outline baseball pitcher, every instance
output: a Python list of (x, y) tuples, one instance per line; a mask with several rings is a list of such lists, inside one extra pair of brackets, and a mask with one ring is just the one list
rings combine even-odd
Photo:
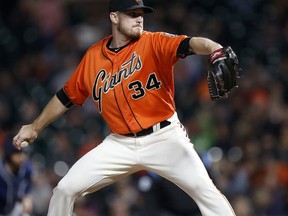
[(235, 215), (228, 201), (214, 185), (188, 137), (184, 127), (178, 119), (174, 101), (174, 78), (173, 67), (178, 60), (192, 54), (209, 55), (209, 74), (208, 79), (211, 96), (213, 100), (227, 96), (228, 92), (237, 85), (237, 69), (238, 61), (236, 55), (230, 47), (223, 47), (219, 44), (206, 38), (181, 35), (175, 35), (162, 32), (151, 32), (143, 30), (143, 14), (153, 12), (152, 8), (144, 5), (142, 0), (111, 0), (109, 4), (109, 14), (113, 33), (90, 47), (73, 73), (64, 85), (49, 102), (36, 120), (30, 124), (22, 126), (19, 132), (14, 138), (14, 145), (21, 149), (21, 144), (25, 141), (31, 144), (43, 129), (63, 114), (73, 105), (82, 105), (88, 97), (92, 97), (97, 108), (110, 128), (111, 134), (106, 137), (103, 142), (85, 155), (75, 163), (54, 189), (49, 208), (48, 216), (72, 216), (74, 201), (79, 197), (96, 191), (126, 176), (143, 169), (154, 172), (174, 183), (188, 194), (197, 204), (202, 214), (208, 216), (226, 216)]

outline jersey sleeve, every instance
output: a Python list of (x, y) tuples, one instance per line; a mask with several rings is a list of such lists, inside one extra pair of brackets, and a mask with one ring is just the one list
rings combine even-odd
[[(68, 98), (64, 101), (69, 102), (70, 106), (72, 104), (71, 103), (79, 105), (82, 105), (85, 101), (89, 95), (89, 92), (87, 88), (85, 75), (87, 70), (89, 69), (89, 52), (87, 51), (83, 58), (66, 83), (61, 91), (61, 93), (66, 95)], [(59, 91), (57, 95), (59, 99)], [(66, 102), (64, 105), (67, 106)], [(60, 101), (63, 103), (63, 100)]]
[[(185, 35), (177, 35), (164, 32), (158, 32), (154, 34), (153, 43), (153, 47), (155, 51), (156, 54), (157, 52), (157, 58), (160, 59), (165, 62), (170, 62), (172, 65), (176, 63), (180, 56), (179, 53), (179, 49), (181, 42), (185, 40), (185, 39), (189, 37)], [(183, 52), (183, 50), (180, 51)]]

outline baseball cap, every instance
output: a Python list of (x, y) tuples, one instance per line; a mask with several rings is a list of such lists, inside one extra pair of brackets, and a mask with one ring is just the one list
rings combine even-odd
[(151, 13), (155, 10), (152, 8), (144, 5), (144, 4), (142, 0), (110, 0), (109, 7), (109, 12), (121, 11), (125, 11), (137, 9), (143, 9), (144, 11), (144, 13)]
[(28, 148), (22, 149), (17, 149), (13, 144), (13, 135), (7, 135), (5, 139), (3, 144), (3, 148), (4, 158), (8, 158), (12, 155), (16, 153), (27, 153), (29, 152)]
[(23, 151), (18, 149), (13, 145), (13, 137), (11, 136), (7, 136), (5, 139), (3, 147), (4, 159), (5, 161), (9, 161), (12, 155), (17, 153), (21, 153)]
[(4, 152), (5, 156), (9, 156), (15, 153), (19, 153), (23, 151), (22, 150), (21, 148), (20, 150), (16, 148), (13, 144), (13, 137), (9, 135), (8, 135), (5, 140), (4, 143)]

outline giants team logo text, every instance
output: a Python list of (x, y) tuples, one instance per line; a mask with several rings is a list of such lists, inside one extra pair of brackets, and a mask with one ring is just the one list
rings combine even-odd
[(107, 73), (107, 71), (103, 69), (98, 72), (93, 86), (92, 95), (93, 100), (98, 103), (100, 113), (102, 110), (102, 99), (103, 93), (105, 94), (107, 93), (116, 86), (121, 83), (123, 79), (127, 79), (131, 76), (136, 72), (141, 70), (142, 66), (142, 63), (140, 59), (140, 56), (138, 55), (134, 52), (129, 60), (122, 64), (122, 68), (119, 71), (112, 75)]

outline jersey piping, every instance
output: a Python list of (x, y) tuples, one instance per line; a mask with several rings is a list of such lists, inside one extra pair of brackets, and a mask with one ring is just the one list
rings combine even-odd
[[(118, 102), (116, 93), (115, 89), (113, 89), (114, 97), (116, 103), (119, 111), (121, 115), (123, 120), (125, 122), (127, 129), (128, 127), (129, 132), (131, 132), (131, 130), (124, 117), (121, 109)], [(117, 51), (114, 50), (109, 48), (109, 44), (110, 44), (112, 40), (112, 36), (111, 38), (108, 42), (106, 46), (108, 49), (116, 53), (120, 51), (124, 48), (129, 45), (129, 43), (126, 45), (122, 47)], [(102, 46), (101, 51), (104, 57), (110, 61), (112, 66), (113, 69), (113, 61), (107, 56), (103, 50), (105, 50), (102, 48), (106, 45), (104, 45), (104, 40)]]

